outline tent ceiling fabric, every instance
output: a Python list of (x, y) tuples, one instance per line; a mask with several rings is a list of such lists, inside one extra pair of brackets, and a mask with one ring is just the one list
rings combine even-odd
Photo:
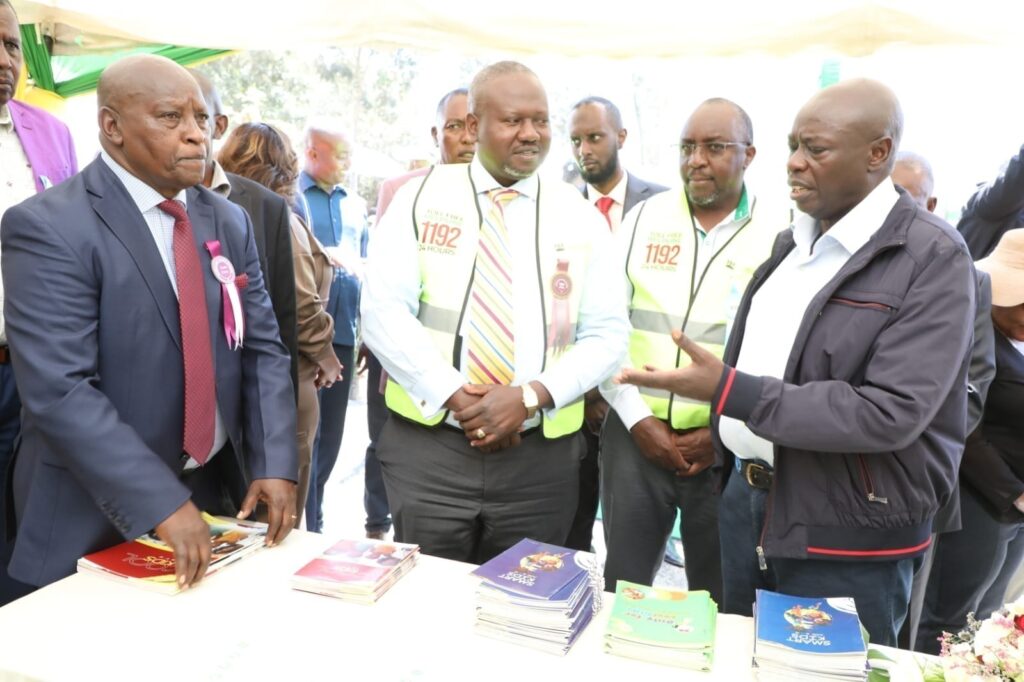
[(1016, 3), (985, 0), (957, 3), (936, 3), (932, 0), (830, 0), (813, 3), (806, 0), (734, 0), (728, 3), (667, 2), (663, 0), (521, 0), (515, 5), (462, 0), (293, 0), (284, 4), (259, 0), (181, 0), (156, 10), (154, 4), (137, 0), (12, 0), (23, 23), (37, 23), (45, 34), (57, 37), (58, 49), (74, 52), (74, 46), (100, 45), (120, 40), (222, 49), (283, 49), (322, 45), (359, 45), (459, 51), (465, 53), (545, 53), (578, 56), (631, 57), (726, 56), (753, 51), (784, 55), (814, 47), (850, 56), (863, 56), (891, 43), (917, 45), (952, 44), (1017, 45), (1015, 30), (1021, 23)]

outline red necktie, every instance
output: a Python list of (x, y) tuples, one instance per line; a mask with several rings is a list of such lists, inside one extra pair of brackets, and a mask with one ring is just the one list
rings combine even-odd
[(598, 209), (606, 219), (610, 230), (612, 227), (612, 223), (610, 214), (610, 210), (615, 201), (613, 198), (606, 196), (601, 197), (595, 202)]
[(173, 243), (184, 371), (184, 431), (183, 450), (201, 465), (206, 462), (214, 441), (216, 404), (212, 353), (203, 274), (193, 236), (191, 223), (183, 205), (172, 199), (159, 203), (160, 209), (174, 218)]

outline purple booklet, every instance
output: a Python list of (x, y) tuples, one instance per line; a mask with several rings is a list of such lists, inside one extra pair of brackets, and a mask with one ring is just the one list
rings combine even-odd
[(511, 595), (546, 601), (572, 601), (590, 580), (591, 571), (596, 569), (594, 555), (528, 539), (524, 539), (512, 547), (476, 569), (471, 573), (482, 578), (486, 584)]

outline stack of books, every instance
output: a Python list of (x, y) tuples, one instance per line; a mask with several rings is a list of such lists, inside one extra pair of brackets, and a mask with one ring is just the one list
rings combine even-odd
[(396, 581), (415, 566), (419, 550), (418, 545), (367, 539), (359, 540), (342, 540), (334, 544), (295, 573), (289, 582), (294, 589), (340, 598), (346, 601), (368, 604), (375, 602), (394, 585)]
[(762, 681), (837, 680), (865, 680), (867, 676), (867, 647), (853, 600), (848, 598), (816, 598), (796, 597), (758, 589), (755, 607), (755, 634), (754, 664), (758, 679)]
[(483, 635), (528, 646), (553, 653), (564, 654), (570, 649), (600, 606), (603, 583), (593, 554), (525, 539), (472, 572), (481, 579), (476, 592), (476, 631)]
[[(175, 576), (175, 560), (173, 550), (154, 534), (150, 533), (136, 539), (82, 557), (77, 563), (78, 572), (94, 574), (144, 588), (169, 594), (180, 592)], [(210, 527), (211, 559), (205, 575), (209, 576), (226, 566), (253, 553), (264, 546), (267, 528), (266, 523), (250, 522), (228, 517), (216, 517), (205, 513), (201, 515)]]
[(620, 580), (617, 584), (614, 605), (607, 625), (604, 648), (607, 653), (642, 660), (710, 672), (712, 666), (718, 607), (707, 591), (686, 591), (644, 586)]

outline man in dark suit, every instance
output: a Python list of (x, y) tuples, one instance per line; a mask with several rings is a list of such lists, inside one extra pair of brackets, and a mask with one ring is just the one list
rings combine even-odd
[(108, 66), (97, 87), (102, 155), (71, 180), (6, 211), (0, 228), (9, 338), (24, 406), (22, 434), (13, 465), (13, 510), (18, 523), (10, 574), (29, 585), (43, 586), (73, 573), (78, 557), (152, 530), (175, 550), (177, 582), (184, 589), (202, 579), (210, 558), (209, 534), (199, 510), (248, 516), (261, 500), (268, 506), (268, 546), (282, 542), (293, 523), (296, 473), (295, 409), (287, 360), (263, 281), (250, 222), (242, 210), (199, 186), (205, 166), (206, 106), (197, 84), (185, 70), (165, 58), (139, 54)]
[[(570, 123), (570, 140), (574, 156), (582, 177), (587, 183), (582, 190), (584, 197), (591, 201), (605, 217), (611, 230), (616, 231), (624, 216), (636, 204), (667, 189), (663, 186), (645, 181), (625, 171), (617, 155), (625, 142), (628, 134), (622, 123), (621, 115), (616, 105), (602, 97), (590, 96), (576, 103), (573, 108)], [(599, 432), (608, 410), (608, 404), (601, 397), (596, 388), (586, 394), (586, 427), (583, 431), (587, 442), (587, 454), (580, 467), (580, 492), (577, 515), (566, 544), (573, 549), (590, 550), (599, 497)]]
[(209, 117), (206, 169), (203, 182), (205, 186), (243, 208), (251, 219), (258, 254), (266, 286), (281, 333), (281, 338), (291, 357), (291, 373), (293, 384), (297, 383), (297, 343), (295, 274), (292, 256), (289, 216), (290, 208), (284, 198), (256, 182), (224, 171), (213, 156), (213, 140), (221, 139), (229, 125), (219, 93), (210, 79), (199, 71), (189, 71), (200, 86), (208, 108)]
[[(0, 86), (0, 169), (0, 175), (5, 185), (0, 194), (0, 213), (36, 193), (60, 183), (78, 171), (73, 141), (66, 125), (44, 110), (13, 99), (23, 64), (19, 21), (8, 0), (0, 0)], [(19, 431), (21, 405), (11, 364), (2, 315), (0, 315), (0, 511), (5, 507), (4, 483), (16, 437)], [(23, 594), (26, 588), (7, 577), (5, 565), (11, 549), (0, 522), (0, 606)], [(3, 293), (0, 287), (0, 306)]]

